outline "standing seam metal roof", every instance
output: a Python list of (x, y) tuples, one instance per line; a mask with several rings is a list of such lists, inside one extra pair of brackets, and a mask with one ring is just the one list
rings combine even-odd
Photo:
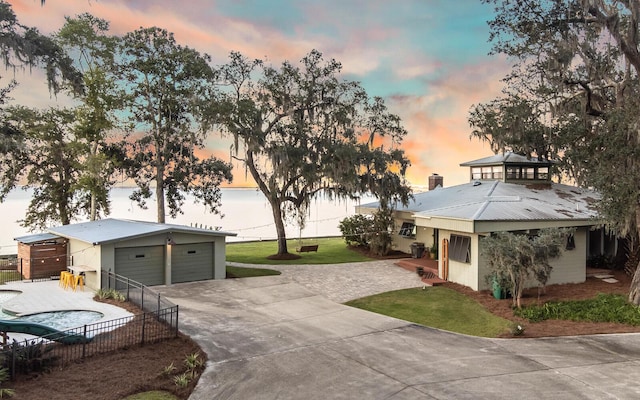
[(106, 219), (61, 226), (49, 229), (49, 233), (94, 244), (102, 244), (158, 234), (175, 232), (214, 236), (235, 236), (235, 233), (216, 231), (206, 229), (189, 227), (180, 225), (155, 223), (151, 222), (129, 220), (113, 219)]
[[(396, 210), (413, 212), (415, 217), (432, 217), (484, 221), (533, 220), (589, 220), (599, 217), (593, 205), (600, 198), (596, 192), (568, 185), (556, 184), (532, 186), (494, 181), (478, 181), (445, 188), (414, 194), (414, 200), (406, 207), (396, 203)], [(362, 208), (377, 208), (378, 202), (363, 204)]]

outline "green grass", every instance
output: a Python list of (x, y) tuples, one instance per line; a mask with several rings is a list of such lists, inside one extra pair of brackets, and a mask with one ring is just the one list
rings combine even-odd
[(128, 396), (122, 400), (177, 400), (178, 398), (170, 393), (162, 391), (151, 391)]
[(226, 266), (226, 278), (243, 278), (265, 276), (275, 275), (279, 275), (282, 273), (279, 271), (269, 269), (257, 268), (252, 268), (238, 267)]
[(300, 255), (301, 259), (291, 260), (270, 260), (266, 257), (277, 253), (277, 241), (270, 241), (235, 243), (228, 243), (226, 246), (226, 261), (253, 264), (282, 265), (299, 264), (330, 264), (354, 262), (371, 261), (372, 259), (364, 256), (357, 252), (348, 249), (343, 238), (315, 238), (313, 239), (305, 239), (301, 242), (305, 245), (312, 245), (319, 244), (318, 252), (296, 253), (294, 249), (301, 244), (297, 239), (288, 240), (287, 244), (289, 252)]
[(640, 308), (627, 302), (626, 296), (611, 294), (600, 294), (592, 299), (576, 301), (549, 302), (539, 306), (530, 306), (514, 311), (515, 314), (529, 320), (531, 322), (537, 322), (549, 319), (594, 322), (606, 322), (621, 323), (631, 325), (640, 325)]
[(441, 287), (427, 287), (426, 289), (416, 288), (388, 292), (347, 302), (347, 305), (427, 326), (469, 335), (485, 337), (495, 337), (510, 331), (512, 322), (496, 316), (490, 313), (474, 300), (467, 297), (454, 290)]

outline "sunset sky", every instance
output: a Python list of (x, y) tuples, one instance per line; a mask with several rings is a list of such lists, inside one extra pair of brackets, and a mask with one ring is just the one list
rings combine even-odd
[[(334, 58), (342, 63), (344, 78), (360, 81), (369, 94), (384, 97), (391, 111), (399, 115), (409, 133), (405, 140), (404, 148), (412, 163), (407, 176), (414, 185), (426, 185), (428, 176), (434, 173), (443, 174), (445, 187), (468, 181), (468, 171), (458, 165), (463, 162), (491, 155), (489, 146), (469, 137), (468, 113), (472, 105), (490, 100), (500, 94), (501, 80), (510, 66), (504, 58), (486, 55), (489, 51), (487, 20), (492, 19), (492, 8), (476, 0), (325, 0), (321, 1), (301, 0), (48, 0), (42, 8), (39, 0), (9, 0), (21, 24), (37, 27), (42, 33), (52, 33), (63, 25), (65, 17), (87, 12), (111, 22), (111, 33), (122, 34), (143, 27), (158, 26), (174, 33), (177, 41), (212, 56), (213, 64), (224, 64), (230, 51), (238, 51), (251, 58), (266, 59), (268, 63), (278, 64), (284, 60), (296, 62), (312, 49), (320, 50), (326, 59)], [(39, 71), (17, 71), (16, 76), (21, 85), (11, 93), (16, 103), (34, 107), (49, 107), (57, 102), (47, 92), (45, 80)], [(229, 141), (216, 135), (209, 142), (212, 150), (228, 160)], [(234, 186), (246, 185), (243, 167), (236, 165)], [(13, 76), (13, 72), (5, 71), (1, 82)]]

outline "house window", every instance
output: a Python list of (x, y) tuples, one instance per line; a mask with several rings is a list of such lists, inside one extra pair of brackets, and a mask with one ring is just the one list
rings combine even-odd
[(503, 175), (503, 168), (500, 166), (493, 166), (492, 169), (493, 179), (502, 179)]
[(511, 167), (507, 167), (507, 179), (519, 179), (520, 177), (520, 169), (521, 168), (517, 167), (509, 166)]
[(471, 238), (467, 236), (463, 236), (451, 234), (450, 238), (449, 251), (449, 257), (451, 260), (466, 263), (470, 263), (471, 259)]
[(490, 167), (483, 167), (482, 170), (482, 179), (483, 179), (487, 180), (492, 179), (492, 168)]
[(399, 231), (399, 235), (404, 237), (411, 238), (415, 238), (416, 236), (416, 228), (414, 223), (410, 222), (403, 222), (403, 223)]
[(482, 169), (479, 167), (472, 167), (471, 172), (472, 181), (473, 180), (480, 180), (482, 177)]
[(547, 167), (542, 167), (538, 168), (538, 179), (543, 180), (548, 180), (549, 178), (549, 168)]
[(567, 237), (566, 248), (566, 250), (571, 250), (575, 249), (575, 239), (573, 234), (569, 234)]
[(535, 179), (535, 168), (529, 167), (527, 167), (523, 169), (523, 178), (526, 179), (531, 180)]

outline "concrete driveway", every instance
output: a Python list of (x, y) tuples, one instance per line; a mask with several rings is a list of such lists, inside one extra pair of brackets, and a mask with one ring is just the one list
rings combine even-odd
[[(416, 286), (420, 283), (412, 274), (399, 268), (379, 263), (333, 266), (286, 267), (282, 276), (188, 283), (158, 288), (161, 293), (180, 306), (181, 330), (198, 342), (210, 359), (191, 399), (503, 399), (526, 398), (553, 399), (634, 399), (640, 396), (640, 336), (632, 334), (536, 339), (486, 339), (455, 334), (425, 327), (345, 306), (329, 299), (336, 289), (327, 287), (335, 280), (329, 273), (340, 271), (345, 277), (340, 285), (350, 285), (359, 280), (364, 268), (371, 283), (356, 292), (379, 290), (380, 284), (396, 276), (399, 281)], [(305, 284), (308, 273), (318, 278)]]

